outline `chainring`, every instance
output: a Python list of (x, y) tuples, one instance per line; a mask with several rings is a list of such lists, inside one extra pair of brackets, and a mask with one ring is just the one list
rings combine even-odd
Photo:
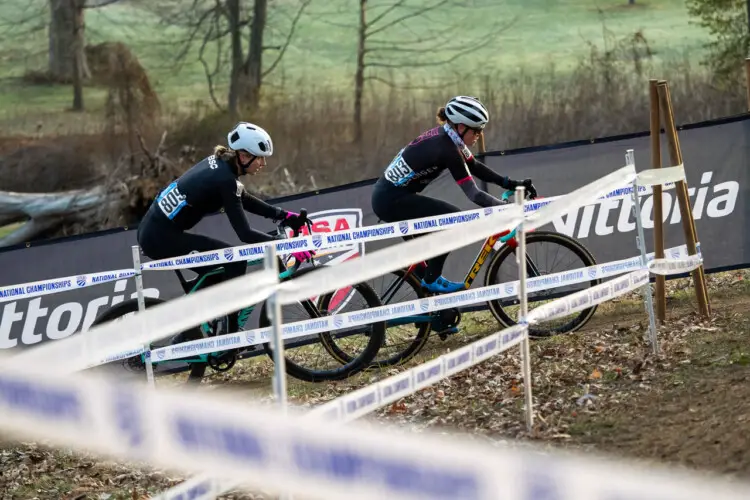
[(230, 370), (235, 364), (237, 360), (237, 350), (232, 350), (218, 355), (210, 354), (207, 361), (209, 366), (216, 372), (225, 372)]

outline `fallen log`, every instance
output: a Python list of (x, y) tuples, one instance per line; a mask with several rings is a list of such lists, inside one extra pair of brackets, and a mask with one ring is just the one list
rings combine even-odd
[(27, 242), (42, 233), (63, 224), (66, 220), (72, 217), (78, 217), (85, 213), (100, 210), (114, 201), (109, 198), (109, 192), (102, 185), (89, 189), (50, 193), (25, 193), (0, 191), (0, 225), (26, 220), (25, 223), (0, 239), (0, 247), (9, 246)]

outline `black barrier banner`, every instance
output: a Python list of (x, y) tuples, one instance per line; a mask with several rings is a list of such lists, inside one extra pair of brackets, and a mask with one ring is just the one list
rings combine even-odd
[[(748, 203), (748, 146), (750, 138), (750, 115), (688, 126), (679, 132), (691, 203), (706, 269), (710, 271), (741, 267), (750, 262), (750, 243), (746, 229), (750, 218)], [(626, 149), (634, 149), (637, 172), (651, 168), (648, 133), (486, 155), (484, 163), (500, 173), (517, 179), (532, 178), (540, 196), (562, 195), (624, 166)], [(20, 348), (67, 337), (91, 326), (96, 317), (109, 307), (135, 297), (134, 279), (127, 278), (85, 288), (32, 298), (0, 302), (0, 349)], [(131, 246), (136, 244), (136, 230), (129, 228), (64, 239), (0, 251), (0, 287), (35, 281), (133, 267)], [(637, 255), (635, 224), (630, 201), (619, 199), (580, 208), (559, 218), (543, 229), (556, 231), (575, 237), (588, 248), (600, 263)], [(314, 217), (313, 232), (321, 233), (378, 223), (370, 205), (373, 180), (321, 191), (282, 198), (271, 202), (290, 210), (307, 209)], [(169, 300), (183, 293), (174, 271), (146, 271), (144, 276), (145, 295)], [(666, 248), (684, 243), (675, 188), (663, 192)], [(424, 193), (453, 203), (461, 210), (474, 208), (448, 175), (444, 174), (430, 185)], [(444, 273), (449, 279), (462, 280), (482, 244), (475, 243), (449, 255)], [(203, 220), (194, 231), (224, 240), (230, 245), (240, 245), (224, 214), (217, 214)], [(355, 246), (324, 255), (323, 262), (334, 264), (401, 241), (395, 238)], [(653, 251), (653, 196), (647, 195), (641, 198), (648, 251)], [(274, 229), (270, 221), (248, 214), (252, 226), (265, 231)], [(484, 275), (481, 271), (473, 286), (483, 286)], [(247, 324), (257, 326), (257, 310)], [(499, 196), (499, 188), (491, 185), (490, 192)], [(671, 165), (665, 153), (662, 165)]]

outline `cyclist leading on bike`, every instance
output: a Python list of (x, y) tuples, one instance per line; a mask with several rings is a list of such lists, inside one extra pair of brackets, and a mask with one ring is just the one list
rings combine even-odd
[[(518, 185), (523, 185), (532, 198), (537, 194), (530, 179), (516, 181), (500, 175), (475, 159), (468, 146), (473, 146), (489, 120), (489, 112), (477, 98), (468, 96), (456, 96), (437, 112), (438, 126), (421, 134), (398, 153), (375, 184), (372, 196), (372, 207), (375, 214), (383, 221), (390, 222), (441, 215), (461, 211), (458, 207), (444, 201), (418, 194), (445, 170), (449, 171), (455, 181), (471, 201), (482, 207), (502, 205), (502, 201), (479, 189), (472, 176), (513, 191)], [(450, 281), (441, 275), (447, 254), (431, 258), (421, 284), (428, 291), (446, 293), (460, 290), (465, 287), (464, 283)]]
[[(249, 226), (244, 210), (278, 222), (299, 215), (268, 204), (246, 192), (238, 177), (246, 174), (255, 175), (266, 165), (266, 158), (273, 154), (273, 145), (270, 135), (258, 125), (240, 121), (227, 135), (229, 148), (222, 146), (215, 146), (213, 154), (203, 159), (170, 184), (157, 196), (139, 225), (137, 235), (138, 242), (145, 255), (156, 260), (174, 257), (194, 252), (205, 252), (233, 246), (225, 242), (204, 235), (187, 232), (205, 216), (217, 212), (223, 208), (234, 230), (241, 241), (247, 244), (259, 243), (274, 240), (273, 236), (253, 229)], [(247, 265), (245, 261), (193, 268), (196, 273), (203, 274), (221, 266), (225, 269), (224, 279), (232, 279), (244, 275)], [(237, 312), (229, 315), (228, 332), (237, 332)], [(304, 251), (291, 254), (299, 261), (308, 259), (314, 254)]]

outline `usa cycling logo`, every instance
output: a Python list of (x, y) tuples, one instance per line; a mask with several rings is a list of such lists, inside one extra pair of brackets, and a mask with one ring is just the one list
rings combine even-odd
[(252, 345), (255, 341), (255, 334), (250, 332), (247, 332), (245, 336), (247, 342)]
[(504, 286), (504, 289), (505, 293), (509, 294), (513, 294), (515, 290), (515, 288), (514, 284), (510, 283)]
[(596, 268), (592, 268), (588, 270), (588, 276), (593, 279), (594, 278), (597, 276), (597, 270)]
[(398, 225), (400, 233), (406, 235), (407, 234), (409, 230), (409, 223), (405, 221), (401, 221)]
[(427, 312), (429, 309), (429, 299), (421, 299), (419, 302), (419, 306), (421, 311), (423, 312)]
[(79, 287), (84, 287), (87, 283), (87, 277), (85, 276), (79, 276), (76, 278), (76, 282)]
[(334, 327), (337, 328), (341, 328), (344, 324), (344, 319), (338, 316), (335, 316), (333, 320)]
[(680, 253), (678, 249), (675, 249), (670, 252), (672, 258), (676, 259), (680, 258)]
[(163, 351), (157, 351), (157, 357), (159, 360), (163, 360), (165, 356), (165, 352)]
[(322, 247), (323, 241), (322, 235), (318, 234), (313, 234), (312, 237), (312, 242), (314, 246), (314, 247), (319, 249)]
[(234, 249), (232, 248), (225, 248), (223, 252), (224, 258), (228, 261), (232, 261), (234, 257)]
[(492, 215), (493, 211), (494, 210), (490, 207), (486, 207), (484, 210), (484, 214), (485, 216), (489, 216)]

